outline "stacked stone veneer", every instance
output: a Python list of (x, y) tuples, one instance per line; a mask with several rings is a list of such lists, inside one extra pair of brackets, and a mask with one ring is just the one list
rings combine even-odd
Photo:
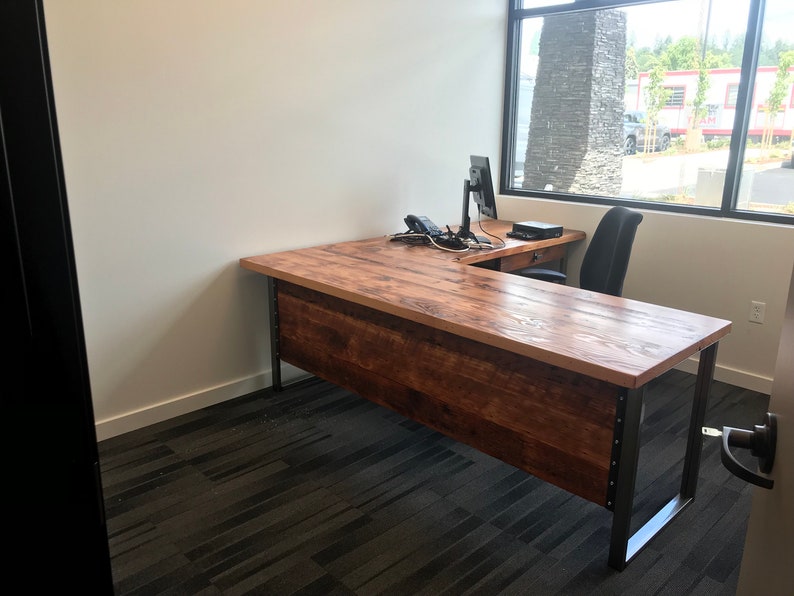
[(545, 18), (539, 45), (539, 59), (533, 99), (524, 174), (523, 188), (542, 190), (550, 184), (557, 191), (596, 195), (617, 196), (621, 190), (623, 125), (625, 77), (626, 20), (624, 13), (616, 10), (599, 10)]

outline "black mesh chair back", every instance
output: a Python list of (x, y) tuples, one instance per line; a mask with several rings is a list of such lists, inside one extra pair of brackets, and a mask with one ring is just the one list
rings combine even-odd
[[(596, 229), (584, 256), (580, 271), (579, 286), (584, 289), (615, 296), (621, 296), (636, 231), (643, 218), (641, 213), (619, 206), (612, 208), (603, 216)], [(536, 267), (530, 267), (513, 273), (517, 275), (557, 283), (565, 283), (568, 278), (565, 274), (557, 270), (544, 269)]]
[(600, 221), (584, 256), (580, 271), (580, 288), (621, 297), (624, 282), (637, 229), (643, 218), (642, 214), (624, 207), (617, 206), (610, 209)]

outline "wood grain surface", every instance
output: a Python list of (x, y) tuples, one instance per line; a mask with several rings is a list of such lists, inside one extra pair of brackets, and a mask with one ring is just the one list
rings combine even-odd
[(280, 356), (283, 360), (345, 388), (597, 504), (605, 506), (619, 387), (415, 322), (285, 282), (277, 282), (280, 319), (288, 323), (279, 327)]
[[(531, 243), (507, 239), (504, 247), (467, 253), (452, 253), (425, 246), (408, 246), (385, 237), (313, 247), (240, 259), (241, 267), (441, 331), (592, 378), (628, 388), (637, 388), (730, 333), (730, 321), (693, 313), (470, 266), (474, 262), (531, 252), (569, 241), (568, 237)], [(580, 240), (584, 234), (565, 231)]]

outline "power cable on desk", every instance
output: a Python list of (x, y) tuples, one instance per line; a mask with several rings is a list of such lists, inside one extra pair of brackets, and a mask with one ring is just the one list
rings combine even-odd
[(391, 234), (389, 237), (391, 241), (398, 241), (410, 245), (425, 245), (430, 244), (429, 237), (425, 234), (410, 232), (406, 232), (402, 233)]
[(452, 252), (465, 252), (469, 250), (469, 246), (460, 239), (453, 233), (450, 230), (447, 234), (443, 234), (435, 237), (428, 234), (424, 234), (411, 232), (392, 234), (389, 238), (393, 241), (399, 241), (409, 245), (430, 245), (437, 249)]
[(478, 218), (478, 226), (481, 231), (486, 235), (499, 241), (498, 247), (499, 246), (503, 247), (507, 245), (506, 244), (505, 241), (501, 238), (483, 229), (481, 221)]
[(448, 233), (441, 236), (428, 236), (432, 244), (439, 249), (451, 252), (466, 252), (471, 248), (453, 233), (449, 229)]

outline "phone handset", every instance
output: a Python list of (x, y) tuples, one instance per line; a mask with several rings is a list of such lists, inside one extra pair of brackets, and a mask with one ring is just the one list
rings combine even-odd
[(409, 214), (404, 219), (405, 222), (410, 231), (415, 233), (424, 234), (433, 237), (440, 236), (444, 234), (430, 219), (424, 216), (418, 216)]

